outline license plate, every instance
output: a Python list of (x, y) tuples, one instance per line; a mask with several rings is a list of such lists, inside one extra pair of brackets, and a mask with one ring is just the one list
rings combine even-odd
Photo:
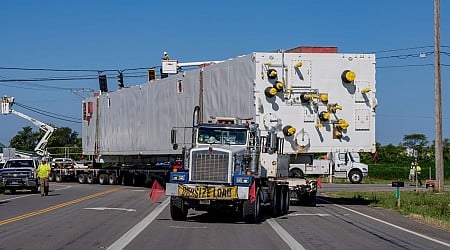
[(18, 184), (19, 183), (14, 181), (12, 182), (10, 183), (14, 185)]
[(183, 185), (178, 185), (178, 195), (182, 197), (196, 199), (234, 199), (238, 198), (237, 187), (211, 187), (203, 186), (191, 187)]

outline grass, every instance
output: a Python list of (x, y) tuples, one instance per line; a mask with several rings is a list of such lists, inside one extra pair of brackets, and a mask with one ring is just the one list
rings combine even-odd
[(328, 196), (350, 199), (355, 204), (368, 204), (375, 207), (381, 207), (397, 211), (400, 213), (418, 221), (450, 231), (450, 192), (438, 193), (430, 191), (425, 192), (403, 191), (400, 194), (401, 203), (399, 208), (397, 205), (397, 200), (395, 196), (395, 192), (389, 191), (371, 191), (369, 192), (339, 192), (327, 193)]

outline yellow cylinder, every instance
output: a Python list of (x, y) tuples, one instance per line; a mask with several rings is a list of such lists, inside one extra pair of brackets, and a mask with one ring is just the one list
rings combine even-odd
[(350, 83), (354, 82), (354, 81), (356, 77), (356, 73), (350, 70), (345, 70), (342, 74), (341, 76), (342, 80), (346, 83)]
[(320, 95), (320, 100), (325, 103), (328, 102), (328, 94), (327, 93), (323, 93), (321, 94)]
[(279, 81), (275, 82), (275, 83), (273, 87), (276, 89), (277, 89), (278, 92), (283, 90), (284, 86), (284, 84), (282, 82)]
[(267, 87), (264, 92), (266, 96), (270, 98), (275, 96), (277, 93), (277, 89), (276, 89), (272, 87)]

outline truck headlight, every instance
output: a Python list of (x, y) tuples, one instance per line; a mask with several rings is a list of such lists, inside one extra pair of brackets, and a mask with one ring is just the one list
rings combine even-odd
[(171, 172), (170, 175), (170, 182), (179, 183), (187, 183), (188, 181), (188, 172)]
[(234, 184), (238, 186), (250, 186), (252, 182), (252, 178), (251, 176), (243, 175), (236, 175), (238, 176), (234, 176)]

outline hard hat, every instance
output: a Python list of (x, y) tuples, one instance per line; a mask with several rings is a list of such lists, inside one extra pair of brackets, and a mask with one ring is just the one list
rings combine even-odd
[(164, 52), (164, 55), (167, 55), (167, 52)]

